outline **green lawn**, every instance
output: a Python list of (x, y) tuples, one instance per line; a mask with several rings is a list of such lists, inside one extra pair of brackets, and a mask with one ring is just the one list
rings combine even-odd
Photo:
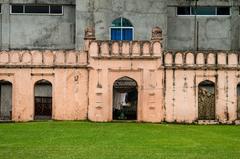
[(183, 125), (153, 124), (125, 123), (101, 123), (79, 122), (55, 122), (52, 121), (48, 122), (13, 123), (9, 124), (0, 124), (0, 159), (76, 159), (74, 158), (83, 159), (158, 159), (162, 158), (179, 159), (229, 159), (240, 158), (240, 127), (236, 126), (223, 126), (219, 125), (211, 126)]

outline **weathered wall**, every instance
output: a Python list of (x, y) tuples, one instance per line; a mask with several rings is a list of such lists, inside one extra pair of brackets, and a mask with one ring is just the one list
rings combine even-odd
[[(75, 49), (75, 6), (72, 1), (65, 1), (67, 2), (59, 1), (37, 1), (39, 2), (28, 0), (30, 1), (6, 1), (2, 2), (2, 15), (3, 17), (1, 21), (2, 27), (2, 42), (3, 40), (2, 47), (3, 50), (14, 49)], [(30, 3), (37, 4), (63, 4), (64, 8), (64, 15), (51, 15), (25, 14), (10, 14), (10, 7), (9, 3), (32, 4)]]
[[(95, 27), (96, 31), (96, 38), (106, 40), (110, 39), (109, 28), (113, 20), (119, 17), (124, 17), (130, 20), (134, 24), (135, 40), (146, 40), (150, 39), (150, 35), (149, 30), (155, 26), (160, 26), (163, 30), (163, 35), (164, 39), (163, 44), (164, 49), (169, 50), (190, 50), (194, 49), (194, 16), (176, 16), (176, 6), (194, 5), (194, 2), (183, 0), (153, 0), (149, 1), (143, 0), (62, 0), (41, 0), (37, 1), (33, 0), (0, 0), (2, 7), (2, 14), (0, 15), (1, 27), (1, 50), (16, 49), (74, 49), (79, 50), (83, 49), (84, 43), (84, 29), (89, 26)], [(202, 0), (198, 2), (199, 6), (231, 6), (231, 16), (197, 16), (197, 22), (199, 23), (198, 50), (239, 50), (240, 46), (240, 21), (239, 10), (240, 2), (237, 0)], [(9, 5), (10, 3), (59, 4), (64, 4), (64, 16), (49, 16), (27, 15), (9, 15)]]
[(165, 99), (166, 117), (166, 121), (171, 122), (175, 121), (178, 122), (192, 122), (198, 120), (198, 87), (199, 83), (205, 80), (209, 80), (215, 83), (215, 92), (216, 120), (225, 123), (230, 123), (237, 119), (237, 86), (239, 82), (238, 59), (239, 58), (237, 53), (223, 53), (220, 52), (216, 53), (199, 53), (195, 54), (189, 53), (176, 53), (173, 57), (172, 53), (165, 53), (165, 61), (166, 73), (165, 79), (166, 83), (165, 88)]
[(138, 121), (153, 122), (159, 122), (163, 120), (163, 93), (162, 91), (163, 87), (162, 82), (163, 76), (163, 72), (158, 68), (162, 58), (161, 55), (161, 46), (159, 41), (156, 42), (152, 41), (117, 42), (106, 41), (93, 41), (89, 47), (90, 65), (91, 69), (89, 75), (89, 100), (88, 119), (95, 121), (112, 121), (113, 101), (113, 85), (115, 81), (122, 77), (128, 77), (136, 81), (138, 86), (138, 94), (137, 119)]
[(132, 78), (140, 85), (139, 91), (138, 121), (162, 122), (160, 121), (187, 123), (198, 122), (198, 108), (199, 100), (198, 96), (199, 84), (206, 80), (212, 81), (215, 85), (215, 120), (211, 123), (231, 123), (237, 120), (237, 85), (240, 81), (238, 67), (239, 58), (238, 53), (228, 52), (199, 52), (195, 53), (191, 52), (162, 52), (160, 45), (148, 41), (126, 42), (94, 41), (89, 45), (90, 64), (91, 68), (89, 76), (91, 85), (89, 91), (94, 93), (89, 94), (90, 104), (89, 102), (88, 116), (90, 120), (99, 121), (112, 121), (112, 87), (115, 80), (125, 76)]
[[(239, 2), (235, 0), (220, 1), (215, 0), (207, 1), (209, 0), (198, 1), (198, 6), (231, 6), (231, 16), (197, 16), (196, 20), (198, 24), (198, 29), (196, 29), (198, 33), (198, 50), (239, 50), (240, 45), (239, 44), (239, 37), (240, 39), (239, 28), (240, 23), (239, 20)], [(168, 47), (166, 48), (173, 50), (190, 50), (194, 49), (194, 40), (195, 16), (176, 16), (176, 6), (194, 6), (194, 3), (187, 2), (182, 0), (179, 1), (172, 1), (168, 2), (168, 43), (167, 41)]]
[(13, 51), (5, 52), (6, 51), (0, 53), (0, 79), (11, 82), (13, 86), (12, 103), (12, 120), (17, 121), (28, 121), (34, 119), (34, 86), (36, 82), (43, 79), (47, 80), (52, 83), (53, 110), (53, 114), (52, 118), (58, 120), (82, 120), (87, 118), (87, 111), (88, 99), (87, 95), (88, 89), (88, 72), (86, 68), (87, 59), (86, 57), (86, 53), (82, 52), (70, 51), (65, 52), (61, 51), (42, 51), (44, 52), (36, 51)]
[(86, 35), (90, 35), (90, 40), (85, 40), (86, 52), (70, 51), (19, 51), (2, 51), (0, 54), (0, 80), (4, 80), (12, 83), (13, 88), (12, 97), (13, 121), (28, 121), (34, 119), (34, 84), (38, 81), (44, 79), (52, 83), (53, 111), (52, 119), (63, 120), (77, 120), (88, 119), (94, 121), (112, 121), (112, 107), (113, 83), (118, 79), (125, 76), (131, 78), (137, 82), (138, 86), (138, 99), (137, 120), (149, 122), (183, 122), (190, 123), (198, 121), (198, 103), (201, 102), (198, 97), (199, 84), (206, 80), (212, 81), (215, 85), (215, 120), (206, 122), (220, 123), (230, 123), (237, 122), (237, 86), (240, 81), (239, 62), (239, 56), (238, 52), (177, 52), (175, 53), (162, 51), (161, 42), (161, 30), (153, 29), (152, 41), (131, 41), (133, 42), (99, 41), (93, 40), (94, 34), (88, 32)]
[(64, 15), (53, 16), (43, 15), (19, 15), (11, 14), (10, 17), (10, 49), (74, 49), (75, 45), (74, 35), (75, 25), (75, 10), (74, 6), (64, 6)]
[(135, 36), (134, 40), (148, 40), (151, 36), (149, 31), (152, 27), (159, 26), (163, 29), (164, 33), (163, 34), (166, 38), (167, 26), (167, 9), (165, 0), (154, 0), (150, 1), (142, 0), (82, 0), (80, 1), (76, 1), (76, 24), (77, 22), (76, 28), (77, 48), (80, 49), (83, 45), (84, 29), (88, 26), (94, 26), (96, 31), (96, 38), (103, 40), (109, 40), (110, 37), (109, 32), (109, 27), (111, 27), (112, 21), (117, 18), (122, 17), (126, 18), (131, 21), (134, 27)]

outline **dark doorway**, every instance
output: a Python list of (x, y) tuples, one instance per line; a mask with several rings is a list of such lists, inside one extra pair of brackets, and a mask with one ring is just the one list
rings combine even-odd
[(239, 121), (240, 117), (240, 82), (237, 86), (237, 118)]
[(202, 82), (201, 82), (198, 87), (198, 119), (201, 120), (215, 120), (215, 84), (212, 82), (207, 80)]
[(35, 118), (33, 119), (38, 120), (42, 120), (47, 119), (47, 120), (52, 118), (52, 85), (49, 81), (43, 80), (39, 81), (35, 84), (34, 92), (35, 94)]
[(12, 84), (10, 82), (6, 81), (0, 81), (0, 120), (12, 120)]
[(137, 120), (137, 112), (138, 98), (138, 94), (137, 85), (136, 81), (130, 78), (126, 77), (122, 77), (114, 82), (113, 89), (113, 120)]

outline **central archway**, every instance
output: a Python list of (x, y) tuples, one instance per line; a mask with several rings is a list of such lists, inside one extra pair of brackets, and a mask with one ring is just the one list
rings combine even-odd
[(113, 106), (112, 104), (113, 110), (113, 120), (137, 120), (137, 111), (138, 99), (138, 95), (137, 82), (134, 80), (128, 77), (122, 77), (115, 81), (113, 85)]

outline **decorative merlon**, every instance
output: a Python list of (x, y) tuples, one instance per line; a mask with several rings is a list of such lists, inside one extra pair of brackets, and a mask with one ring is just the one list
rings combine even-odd
[(162, 29), (159, 27), (154, 27), (152, 30), (152, 36), (151, 40), (155, 41), (159, 41), (163, 40), (162, 35)]
[(96, 39), (95, 36), (95, 29), (92, 27), (87, 27), (85, 30), (85, 35), (84, 40), (95, 40)]
[(59, 67), (57, 66), (66, 67), (79, 67), (87, 65), (87, 53), (85, 52), (81, 52), (73, 50), (69, 51), (64, 51), (60, 50), (56, 51), (47, 50), (43, 51), (35, 50), (30, 51), (28, 50), (16, 51), (18, 50), (14, 50), (12, 51), (4, 51), (0, 52), (0, 67), (15, 67)]

